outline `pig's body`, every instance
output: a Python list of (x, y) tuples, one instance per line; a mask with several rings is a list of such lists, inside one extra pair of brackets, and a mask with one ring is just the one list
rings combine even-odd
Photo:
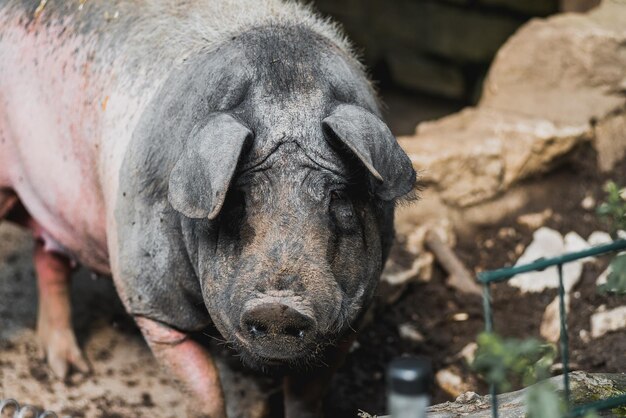
[[(213, 360), (186, 334), (213, 323), (248, 362), (259, 367), (315, 363), (325, 353), (355, 324), (371, 298), (391, 242), (394, 200), (412, 190), (416, 178), (410, 163), (378, 116), (377, 101), (361, 68), (334, 27), (298, 5), (275, 0), (151, 1), (60, 1), (37, 2), (0, 0), (0, 219), (7, 215), (32, 228), (43, 243), (35, 257), (41, 294), (39, 334), (62, 375), (67, 370), (66, 361), (81, 369), (86, 367), (70, 329), (67, 290), (69, 263), (45, 254), (62, 253), (99, 272), (112, 275), (121, 298), (157, 356), (201, 402), (195, 411), (219, 418), (224, 412)], [(286, 386), (287, 416), (304, 417), (317, 411), (320, 386), (309, 388), (310, 378)]]
[[(0, 155), (0, 186), (15, 190), (31, 215), (54, 240), (85, 265), (103, 273), (111, 273), (109, 255), (116, 247), (114, 216), (120, 169), (124, 155), (143, 110), (172, 70), (195, 52), (207, 46), (214, 48), (226, 39), (255, 25), (286, 20), (318, 22), (300, 8), (288, 7), (277, 1), (215, 1), (208, 2), (145, 1), (87, 2), (81, 7), (69, 2), (49, 1), (35, 19), (38, 1), (0, 1)], [(330, 26), (320, 26), (327, 36), (332, 33)]]

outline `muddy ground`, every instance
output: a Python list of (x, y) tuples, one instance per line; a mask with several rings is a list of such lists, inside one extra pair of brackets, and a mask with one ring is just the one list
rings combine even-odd
[[(31, 256), (32, 241), (27, 233), (4, 223), (0, 228), (0, 398), (11, 397), (76, 417), (112, 418), (117, 417), (184, 417), (183, 397), (167, 376), (159, 370), (137, 330), (122, 308), (109, 279), (93, 276), (82, 269), (73, 282), (74, 321), (79, 339), (95, 371), (89, 376), (74, 375), (66, 383), (56, 380), (38, 354), (35, 333), (37, 296)], [(378, 414), (385, 412), (384, 370), (390, 359), (405, 354), (429, 355), (436, 369), (452, 366), (471, 390), (484, 391), (484, 384), (472, 374), (457, 354), (484, 328), (480, 299), (460, 295), (444, 286), (444, 273), (437, 269), (430, 283), (412, 283), (398, 301), (390, 305), (378, 301), (374, 320), (362, 333), (355, 348), (334, 380), (326, 404), (328, 417), (355, 417), (359, 409)], [(626, 163), (620, 165), (610, 176), (597, 174), (593, 150), (580, 149), (575, 158), (549, 176), (529, 181), (539, 192), (529, 205), (496, 225), (478, 229), (460, 238), (455, 251), (474, 272), (512, 264), (530, 241), (533, 231), (517, 222), (518, 215), (552, 209), (553, 214), (545, 224), (562, 232), (576, 231), (585, 239), (592, 231), (605, 228), (591, 210), (581, 208), (581, 202), (587, 195), (601, 201), (603, 184), (609, 177), (618, 180), (626, 178)], [(589, 330), (589, 317), (602, 303), (610, 308), (626, 302), (624, 298), (597, 295), (594, 281), (609, 261), (605, 259), (585, 266), (583, 278), (575, 290), (569, 324), (571, 332), (572, 363), (582, 370), (614, 372), (626, 370), (626, 332), (612, 333), (586, 344), (580, 337), (580, 330)], [(538, 336), (542, 312), (555, 295), (554, 291), (523, 296), (505, 283), (494, 288), (495, 327), (502, 334), (519, 337)], [(424, 342), (413, 342), (399, 337), (398, 326), (409, 322), (424, 335)], [(262, 390), (271, 392), (272, 416), (279, 417), (280, 394), (269, 380)], [(253, 393), (257, 388), (245, 388), (231, 376), (227, 385), (231, 393)], [(397, 262), (407, 262), (401, 238), (391, 255)], [(451, 399), (451, 395), (436, 387), (433, 392), (435, 403)], [(467, 320), (455, 320), (455, 314), (467, 313)]]

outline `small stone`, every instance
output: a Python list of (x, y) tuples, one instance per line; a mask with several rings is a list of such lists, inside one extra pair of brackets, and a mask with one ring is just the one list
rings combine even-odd
[(591, 334), (592, 338), (598, 338), (609, 332), (615, 331), (626, 328), (626, 306), (621, 306), (613, 309), (600, 311), (600, 309), (591, 316)]
[(583, 329), (582, 328), (579, 332), (579, 338), (580, 338), (582, 342), (587, 343), (591, 340), (591, 337), (588, 331)]
[(463, 403), (465, 404), (470, 403), (474, 403), (481, 400), (481, 396), (476, 393), (472, 391), (470, 391), (462, 394), (458, 396), (455, 400), (456, 403)]
[(611, 243), (613, 240), (609, 234), (603, 231), (595, 231), (590, 234), (590, 235), (587, 241), (590, 246), (594, 246), (606, 244)]
[(508, 227), (502, 227), (498, 232), (498, 237), (502, 239), (509, 237), (515, 237), (517, 232), (516, 232), (514, 228)]
[(466, 392), (470, 391), (471, 388), (469, 386), (457, 372), (454, 367), (449, 367), (438, 371), (435, 376), (435, 380), (439, 387), (449, 394), (455, 398)]
[(360, 343), (356, 340), (355, 340), (350, 347), (349, 352), (351, 353), (357, 350), (361, 347)]
[(457, 358), (464, 358), (467, 363), (468, 364), (472, 364), (475, 358), (475, 355), (478, 348), (478, 346), (476, 342), (471, 342), (461, 349), (461, 351), (457, 354)]
[(452, 319), (455, 321), (460, 322), (465, 321), (469, 319), (469, 314), (464, 312), (460, 312), (453, 315)]
[[(560, 334), (560, 306), (559, 297), (557, 296), (545, 309), (540, 327), (540, 335), (549, 342), (555, 343), (559, 340)], [(569, 295), (565, 295), (565, 306), (566, 312), (569, 312)]]
[(553, 215), (552, 209), (548, 208), (543, 211), (535, 213), (530, 213), (522, 215), (517, 218), (517, 223), (524, 226), (528, 227), (530, 229), (535, 230), (544, 225), (547, 220)]
[[(533, 233), (533, 240), (516, 262), (515, 266), (531, 263), (541, 258), (546, 258), (558, 256), (562, 254), (566, 251), (566, 244), (563, 237), (558, 231), (545, 227), (542, 227)], [(556, 267), (551, 267), (544, 270), (520, 274), (508, 281), (509, 285), (519, 288), (522, 293), (531, 292), (540, 292), (547, 288), (558, 288), (558, 275)], [(567, 292), (571, 290), (580, 279), (583, 265), (582, 261), (575, 261), (563, 265), (563, 273), (564, 285)], [(575, 233), (570, 233), (568, 236), (568, 245), (572, 248), (582, 244)]]
[(581, 202), (581, 207), (586, 210), (592, 210), (596, 205), (596, 201), (594, 197), (590, 195), (587, 195)]
[(417, 328), (412, 325), (408, 323), (404, 323), (399, 326), (398, 329), (400, 337), (407, 340), (420, 343), (426, 340)]
[(608, 277), (612, 271), (610, 264), (598, 277), (596, 280), (596, 286), (600, 286), (606, 284), (608, 279)]

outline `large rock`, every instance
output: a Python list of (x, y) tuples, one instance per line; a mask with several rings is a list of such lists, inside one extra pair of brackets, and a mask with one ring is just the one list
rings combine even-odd
[(407, 152), (418, 170), (422, 170), (424, 182), (436, 190), (445, 204), (454, 208), (465, 208), (493, 198), (520, 180), (549, 170), (579, 143), (592, 141), (597, 148), (601, 168), (609, 170), (626, 149), (626, 106), (626, 2), (622, 0), (606, 0), (601, 6), (587, 14), (565, 14), (546, 19), (536, 19), (521, 28), (499, 51), (486, 80), (482, 98), (478, 105), (437, 121), (420, 124), (413, 136), (400, 138), (400, 143)]

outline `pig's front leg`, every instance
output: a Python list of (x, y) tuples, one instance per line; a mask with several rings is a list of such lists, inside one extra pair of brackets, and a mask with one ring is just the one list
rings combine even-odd
[(69, 367), (73, 366), (82, 372), (89, 372), (89, 367), (77, 343), (72, 327), (69, 287), (72, 268), (70, 260), (63, 256), (46, 251), (42, 242), (38, 240), (35, 249), (35, 267), (38, 281), (39, 299), (39, 305), (37, 327), (37, 332), (43, 352), (53, 372), (60, 378), (65, 378), (69, 371)]
[(134, 317), (158, 362), (162, 365), (183, 385), (183, 389), (193, 397), (188, 407), (188, 416), (195, 418), (226, 418), (224, 399), (217, 368), (210, 354), (187, 334), (169, 327), (159, 322), (142, 317)]
[(328, 367), (319, 368), (309, 373), (295, 374), (286, 377), (283, 382), (285, 406), (285, 418), (318, 418), (323, 416), (323, 399), (332, 378), (336, 370), (340, 367), (357, 336), (356, 332), (350, 332), (334, 347), (328, 351), (325, 361)]

